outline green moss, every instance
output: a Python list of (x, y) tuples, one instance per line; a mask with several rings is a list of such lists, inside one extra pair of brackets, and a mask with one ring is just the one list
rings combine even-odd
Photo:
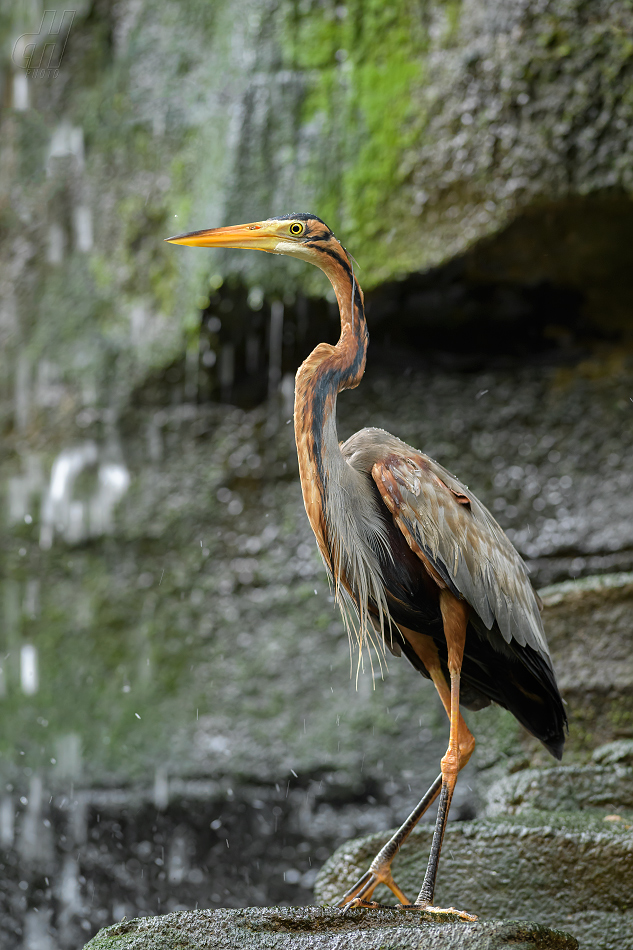
[(118, 215), (122, 223), (123, 234), (119, 250), (121, 261), (129, 276), (124, 285), (125, 292), (133, 296), (148, 296), (163, 313), (172, 313), (174, 308), (178, 271), (176, 259), (172, 249), (163, 242), (172, 224), (168, 220), (168, 211), (166, 207), (149, 201), (147, 195), (127, 195), (118, 205)]
[(623, 703), (616, 705), (610, 705), (608, 708), (608, 718), (613, 730), (614, 735), (623, 735), (633, 737), (633, 703), (627, 708)]
[(398, 195), (407, 176), (404, 159), (424, 124), (424, 117), (414, 105), (413, 89), (421, 86), (424, 75), (424, 52), (428, 42), (418, 8), (406, 0), (395, 3), (347, 3), (344, 16), (334, 4), (305, 6), (286, 21), (285, 54), (294, 69), (302, 70), (310, 77), (301, 108), (301, 121), (305, 126), (315, 122), (321, 125), (322, 150), (317, 148), (305, 172), (306, 189), (314, 193), (318, 210), (344, 241), (353, 236), (353, 250), (373, 281), (380, 271), (386, 241), (393, 241), (392, 229), (397, 226)]

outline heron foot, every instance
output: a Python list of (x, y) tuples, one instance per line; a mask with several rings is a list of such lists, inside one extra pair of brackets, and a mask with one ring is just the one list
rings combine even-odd
[(456, 916), (465, 921), (472, 922), (479, 920), (477, 916), (453, 907), (445, 908), (417, 903), (413, 905), (406, 905), (409, 907), (414, 907), (426, 913), (438, 915), (449, 915)]
[(392, 876), (389, 863), (382, 863), (370, 866), (369, 870), (346, 892), (336, 906), (341, 907), (349, 906), (358, 907), (382, 907), (386, 906), (370, 900), (375, 889), (381, 883), (386, 885), (403, 905), (409, 905), (409, 901), (404, 893), (395, 882)]

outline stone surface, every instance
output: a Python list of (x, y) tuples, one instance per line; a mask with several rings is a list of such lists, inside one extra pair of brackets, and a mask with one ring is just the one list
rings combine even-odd
[(569, 935), (524, 921), (503, 920), (464, 924), (460, 922), (440, 921), (418, 911), (396, 910), (355, 910), (343, 912), (320, 907), (294, 908), (278, 908), (187, 912), (121, 922), (101, 932), (86, 945), (86, 950), (222, 950), (340, 950), (346, 948), (361, 950), (508, 950), (519, 947), (523, 950), (577, 950), (577, 941)]
[(612, 811), (620, 809), (633, 810), (633, 769), (629, 767), (605, 767), (587, 765), (542, 769), (530, 769), (508, 776), (496, 783), (487, 792), (486, 815), (519, 814), (534, 808), (546, 811), (570, 811), (589, 808), (604, 808)]
[(567, 702), (570, 727), (570, 747), (591, 751), (602, 743), (617, 739), (633, 738), (633, 574), (622, 574), (605, 577), (588, 578), (574, 583), (567, 582), (542, 591), (547, 635), (562, 693)]
[[(486, 816), (514, 815), (535, 809), (542, 811), (561, 811), (565, 812), (588, 809), (600, 809), (612, 813), (609, 820), (619, 820), (622, 808), (628, 813), (633, 812), (633, 740), (621, 740), (601, 746), (592, 753), (592, 764), (577, 766), (559, 766), (546, 769), (527, 769), (506, 776), (488, 789), (486, 796)], [(633, 822), (633, 818), (629, 815), (624, 824)]]
[[(581, 574), (632, 569), (630, 373), (626, 348), (573, 350), (574, 335), (618, 334), (631, 323), (631, 8), (625, 0), (556, 0), (541, 4), (495, 0), (375, 4), (249, 0), (124, 0), (115, 4), (98, 1), (77, 11), (58, 77), (26, 78), (11, 53), (16, 36), (40, 28), (38, 5), (16, 4), (0, 21), (6, 80), (0, 122), (0, 468), (3, 504), (1, 653), (3, 839), (10, 843), (0, 896), (1, 940), (8, 946), (59, 938), (69, 944), (110, 918), (114, 895), (138, 914), (211, 895), (212, 902), (307, 900), (315, 867), (331, 842), (396, 823), (434, 773), (445, 742), (446, 720), (432, 690), (403, 662), (391, 661), (385, 678), (350, 680), (348, 650), (303, 514), (289, 430), (288, 377), (278, 406), (252, 412), (199, 404), (233, 397), (231, 366), (244, 373), (245, 340), (259, 345), (259, 371), (268, 382), (267, 327), (272, 297), (285, 300), (283, 374), (292, 372), (309, 347), (314, 312), (330, 337), (335, 331), (328, 304), (304, 296), (328, 292), (317, 269), (262, 255), (199, 253), (162, 244), (173, 231), (309, 207), (327, 219), (360, 262), (363, 285), (385, 290), (369, 318), (375, 338), (404, 314), (408, 338), (419, 347), (449, 308), (457, 339), (466, 325), (487, 358), (465, 362), (467, 373), (417, 364), (372, 378), (341, 400), (341, 435), (366, 423), (385, 426), (454, 469), (490, 505), (532, 567), (536, 584)], [(573, 721), (567, 754), (586, 758), (596, 742), (630, 735), (628, 588), (624, 582), (576, 601), (573, 587), (545, 607)], [(492, 303), (500, 315), (491, 338), (509, 322), (517, 328), (517, 353), (533, 330), (513, 286), (527, 287), (540, 320), (540, 290), (552, 285), (565, 292), (541, 323), (567, 363), (492, 364), (478, 317)], [(463, 816), (473, 807), (473, 792), (518, 759), (540, 755), (503, 711), (490, 709), (473, 718), (481, 778), (466, 774), (453, 810)], [(395, 278), (448, 262), (463, 268), (480, 301), (460, 296), (460, 284), (394, 285)], [(155, 838), (149, 811), (171, 798), (173, 807)], [(46, 932), (53, 899), (41, 874), (66, 881)], [(108, 800), (108, 831), (100, 831), (90, 803)], [(255, 876), (257, 847), (270, 861)], [(118, 850), (124, 824), (128, 853)], [(62, 481), (62, 505), (51, 501)]]
[(592, 755), (592, 760), (599, 765), (614, 765), (624, 767), (633, 766), (633, 740), (618, 740), (599, 747), (595, 749)]
[[(582, 944), (596, 950), (616, 950), (633, 942), (633, 822), (607, 822), (601, 817), (576, 812), (537, 814), (533, 811), (517, 820), (501, 819), (452, 824), (446, 832), (435, 899), (486, 917), (513, 916), (527, 917), (571, 932)], [(380, 834), (343, 845), (321, 870), (315, 889), (316, 899), (331, 904), (358, 879), (390, 834)], [(422, 882), (433, 831), (425, 826), (412, 834), (394, 863), (394, 877), (410, 898), (417, 893)], [(380, 888), (375, 897), (391, 902), (386, 889)]]

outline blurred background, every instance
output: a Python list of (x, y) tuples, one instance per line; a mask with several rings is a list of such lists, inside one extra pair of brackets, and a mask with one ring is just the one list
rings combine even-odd
[[(294, 370), (317, 342), (337, 339), (338, 316), (333, 294), (320, 271), (279, 256), (184, 249), (162, 243), (170, 234), (302, 210), (324, 218), (358, 261), (372, 341), (365, 381), (338, 403), (342, 439), (364, 424), (384, 427), (446, 464), (487, 503), (526, 559), (536, 586), (633, 569), (633, 266), (633, 15), (627, 2), (456, 0), (191, 0), (98, 0), (69, 4), (21, 0), (0, 9), (0, 468), (2, 535), (0, 541), (0, 941), (6, 950), (64, 950), (81, 946), (98, 928), (121, 918), (185, 908), (310, 902), (315, 875), (332, 848), (351, 836), (396, 825), (435, 777), (448, 732), (443, 712), (430, 685), (395, 657), (355, 679), (348, 644), (302, 509), (291, 422)], [(484, 787), (502, 771), (546, 758), (502, 710), (487, 709), (469, 718), (481, 745), (458, 786), (452, 819), (476, 816)], [(569, 761), (584, 753), (572, 730)]]

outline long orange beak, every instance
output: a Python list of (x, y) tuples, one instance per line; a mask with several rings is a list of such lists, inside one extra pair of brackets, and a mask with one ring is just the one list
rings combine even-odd
[(266, 221), (246, 224), (196, 231), (170, 237), (164, 240), (171, 243), (199, 247), (246, 248), (273, 252), (279, 242), (279, 236), (274, 225)]

